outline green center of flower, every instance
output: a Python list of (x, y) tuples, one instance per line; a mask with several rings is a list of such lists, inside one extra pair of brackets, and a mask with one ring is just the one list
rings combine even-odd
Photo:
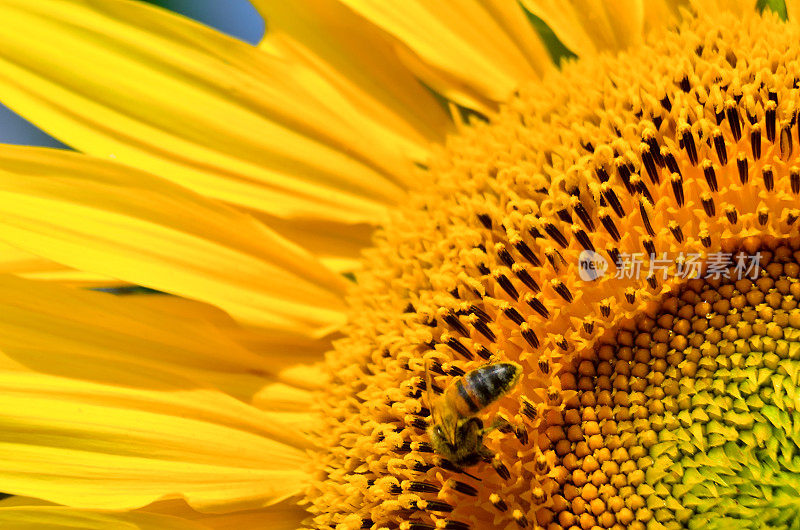
[(575, 361), (561, 376), (562, 387), (578, 391), (562, 412), (548, 417), (548, 460), (557, 463), (541, 480), (554, 490), (552, 503), (540, 512), (540, 524), (556, 522), (565, 528), (612, 528), (617, 523), (626, 528), (780, 528), (800, 518), (799, 490), (800, 396), (795, 389), (800, 383), (800, 284), (797, 248), (787, 245), (759, 249), (760, 266), (739, 280), (742, 270), (718, 268), (705, 280), (690, 280), (663, 299), (657, 308), (621, 325), (608, 339), (601, 339), (594, 357)]

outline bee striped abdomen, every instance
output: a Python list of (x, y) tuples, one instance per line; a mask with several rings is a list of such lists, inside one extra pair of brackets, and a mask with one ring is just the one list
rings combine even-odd
[[(483, 407), (471, 391), (469, 391), (463, 379), (459, 379), (455, 384), (455, 388), (457, 389), (460, 401), (468, 407), (468, 410), (471, 415), (476, 414)], [(459, 410), (460, 414), (467, 411)], [(460, 409), (464, 407), (459, 407)]]
[[(496, 363), (479, 368), (466, 374), (463, 381), (464, 392), (477, 407), (476, 411), (486, 407), (506, 393), (516, 384), (521, 372), (520, 366), (512, 363)], [(462, 393), (461, 388), (458, 393)]]

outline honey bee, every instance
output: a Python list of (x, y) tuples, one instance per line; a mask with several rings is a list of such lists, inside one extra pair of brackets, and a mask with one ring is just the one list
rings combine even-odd
[(427, 396), (432, 416), (432, 422), (428, 429), (432, 447), (437, 453), (459, 468), (475, 465), (482, 460), (490, 461), (494, 455), (483, 443), (485, 436), (491, 431), (508, 425), (506, 420), (497, 420), (487, 429), (477, 414), (508, 392), (517, 384), (522, 372), (521, 366), (512, 362), (499, 362), (485, 365), (454, 379), (439, 397), (434, 398), (432, 381), (427, 362), (425, 368), (425, 375)]

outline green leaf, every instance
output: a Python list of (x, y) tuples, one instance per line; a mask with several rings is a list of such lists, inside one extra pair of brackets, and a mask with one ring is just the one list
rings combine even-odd
[(758, 0), (756, 5), (757, 9), (762, 13), (764, 9), (768, 8), (777, 14), (783, 21), (787, 20), (787, 12), (785, 2), (784, 0)]
[(539, 35), (544, 43), (554, 63), (560, 66), (562, 59), (569, 59), (577, 57), (576, 54), (571, 51), (562, 43), (551, 29), (547, 25), (544, 21), (526, 9), (523, 8), (535, 30)]

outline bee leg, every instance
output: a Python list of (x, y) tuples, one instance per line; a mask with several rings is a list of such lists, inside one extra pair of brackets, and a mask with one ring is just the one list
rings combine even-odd
[(504, 433), (509, 433), (513, 431), (513, 428), (509, 420), (500, 414), (498, 414), (492, 423), (489, 427), (483, 429), (483, 434), (484, 436), (495, 430), (499, 430)]
[(485, 462), (490, 463), (495, 470), (502, 479), (507, 480), (510, 478), (510, 472), (497, 455), (485, 446), (482, 445), (479, 450), (479, 453), (481, 457)]
[(527, 430), (522, 422), (513, 423), (503, 416), (498, 414), (491, 426), (483, 430), (483, 436), (496, 429), (506, 434), (513, 433), (522, 444), (526, 445), (528, 441), (528, 434)]

